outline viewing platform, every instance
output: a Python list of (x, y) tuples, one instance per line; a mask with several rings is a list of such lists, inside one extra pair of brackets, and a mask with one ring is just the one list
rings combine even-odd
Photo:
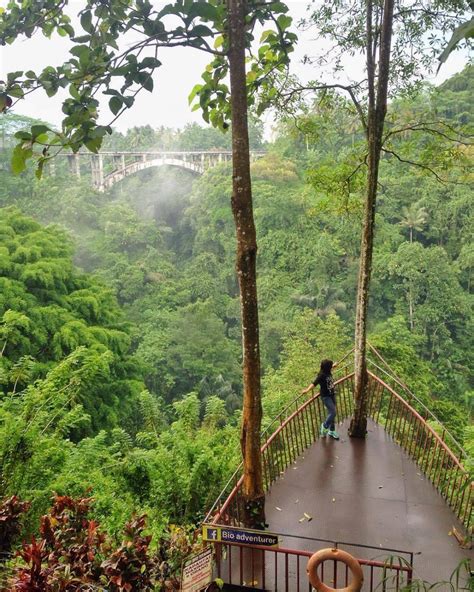
[[(462, 546), (452, 532), (464, 537), (471, 530), (473, 507), (473, 488), (463, 464), (464, 452), (460, 446), (403, 384), (385, 368), (372, 362), (369, 374), (368, 401), (369, 419), (367, 439), (356, 439), (347, 437), (347, 429), (353, 410), (353, 375), (346, 366), (338, 371), (343, 375), (335, 381), (338, 388), (338, 413), (340, 440), (319, 437), (319, 427), (326, 414), (321, 399), (314, 394), (309, 398), (301, 396), (276, 418), (264, 435), (265, 443), (262, 448), (266, 493), (266, 519), (269, 532), (280, 535), (279, 548), (265, 548), (233, 543), (218, 543), (218, 574), (226, 583), (252, 589), (298, 592), (312, 590), (306, 572), (307, 561), (317, 550), (337, 548), (348, 552), (360, 562), (364, 576), (363, 590), (404, 590), (413, 579), (434, 582), (448, 581), (464, 560), (459, 572), (465, 582), (473, 552)], [(238, 470), (206, 519), (207, 523), (241, 526), (241, 476)], [(325, 584), (333, 588), (347, 586), (351, 579), (350, 570), (342, 563), (333, 559), (324, 561), (317, 574)], [(440, 591), (469, 589), (446, 585), (435, 588)], [(383, 381), (372, 370), (385, 375)]]

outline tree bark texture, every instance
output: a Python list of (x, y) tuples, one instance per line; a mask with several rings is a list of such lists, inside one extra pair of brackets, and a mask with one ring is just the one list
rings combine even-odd
[[(373, 18), (376, 6), (371, 0), (367, 0), (367, 74), (369, 90), (367, 128), (368, 154), (367, 193), (364, 210), (356, 309), (355, 338), (355, 378), (354, 393), (355, 405), (354, 414), (349, 429), (349, 435), (353, 437), (365, 437), (367, 430), (367, 388), (368, 382), (366, 352), (367, 323), (370, 279), (371, 278), (374, 236), (375, 216), (380, 158), (382, 149), (384, 124), (387, 108), (387, 99), (390, 68), (390, 58), (393, 23), (394, 0), (385, 0), (380, 35), (377, 26), (373, 27)], [(380, 44), (378, 68), (376, 68), (375, 57), (378, 42)]]
[(244, 520), (246, 525), (252, 527), (263, 527), (265, 522), (264, 511), (264, 497), (260, 435), (262, 414), (260, 386), (260, 363), (258, 309), (256, 275), (256, 260), (257, 250), (256, 233), (253, 216), (250, 170), (250, 158), (248, 132), (245, 57), (245, 24), (246, 0), (228, 0), (229, 20), (229, 60), (231, 95), (232, 127), (233, 177), (232, 209), (236, 228), (237, 251), (236, 266), (240, 291), (240, 302), (242, 329), (243, 367), (243, 409), (241, 433), (241, 446), (243, 458), (244, 474), (242, 494), (244, 499)]

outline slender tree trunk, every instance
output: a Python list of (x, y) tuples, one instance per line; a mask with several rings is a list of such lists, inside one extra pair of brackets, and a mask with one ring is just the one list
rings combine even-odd
[(246, 525), (253, 527), (263, 527), (265, 522), (264, 509), (264, 498), (260, 436), (262, 413), (260, 390), (260, 367), (259, 334), (256, 271), (256, 257), (257, 253), (256, 232), (253, 218), (247, 112), (247, 101), (245, 59), (245, 24), (246, 0), (228, 0), (229, 18), (229, 56), (231, 95), (232, 123), (233, 179), (232, 209), (236, 228), (237, 248), (236, 269), (239, 283), (242, 330), (243, 362), (243, 409), (241, 435), (241, 444), (244, 468), (243, 492), (244, 502), (244, 520)]
[(409, 300), (409, 317), (410, 329), (413, 333), (414, 327), (414, 316), (413, 297), (412, 286), (411, 281), (409, 287), (409, 292), (408, 296)]
[(364, 438), (367, 432), (367, 387), (368, 381), (366, 355), (366, 344), (369, 290), (372, 266), (376, 201), (377, 195), (379, 167), (382, 145), (384, 124), (387, 107), (388, 82), (390, 69), (390, 56), (392, 32), (394, 0), (384, 0), (383, 17), (380, 35), (380, 46), (377, 82), (375, 58), (378, 40), (378, 31), (373, 32), (373, 23), (374, 5), (372, 0), (367, 0), (367, 69), (369, 93), (367, 127), (368, 153), (367, 196), (365, 201), (358, 282), (355, 331), (355, 380), (354, 393), (355, 403), (354, 414), (349, 429), (349, 436)]

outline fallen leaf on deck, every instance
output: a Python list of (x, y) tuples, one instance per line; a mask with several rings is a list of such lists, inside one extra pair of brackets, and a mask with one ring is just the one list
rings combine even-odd
[(312, 516), (308, 514), (305, 511), (304, 516), (307, 518), (308, 522), (312, 520)]
[(275, 506), (275, 509), (279, 511), (281, 511), (283, 510), (279, 507)]
[(303, 517), (299, 519), (300, 524), (301, 523), (305, 521), (305, 517)]

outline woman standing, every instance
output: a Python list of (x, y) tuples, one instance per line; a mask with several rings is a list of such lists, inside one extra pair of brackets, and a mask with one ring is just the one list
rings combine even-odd
[(328, 413), (326, 420), (321, 424), (320, 435), (324, 436), (328, 435), (338, 441), (339, 436), (335, 429), (336, 405), (335, 390), (334, 381), (331, 372), (335, 365), (332, 360), (324, 359), (321, 363), (319, 372), (315, 379), (306, 389), (302, 390), (302, 395), (319, 385), (320, 387), (320, 394), (317, 396), (321, 396)]

